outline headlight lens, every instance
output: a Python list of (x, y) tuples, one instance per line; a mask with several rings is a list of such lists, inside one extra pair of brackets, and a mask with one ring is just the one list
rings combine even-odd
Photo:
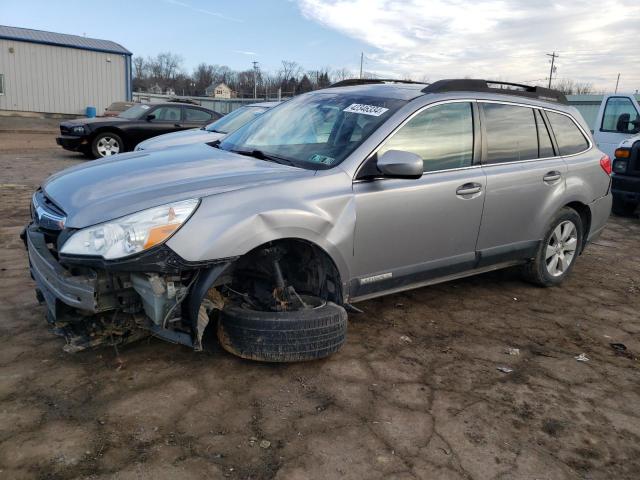
[(178, 230), (194, 211), (199, 203), (197, 198), (156, 207), (108, 222), (80, 230), (71, 236), (65, 243), (60, 252), (66, 254), (101, 256), (106, 259), (115, 259), (137, 253), (162, 243)]
[(72, 128), (72, 132), (75, 134), (84, 134), (85, 132), (85, 127), (83, 126), (76, 126)]
[(613, 164), (613, 171), (617, 173), (625, 173), (627, 168), (627, 161), (625, 160), (615, 160)]

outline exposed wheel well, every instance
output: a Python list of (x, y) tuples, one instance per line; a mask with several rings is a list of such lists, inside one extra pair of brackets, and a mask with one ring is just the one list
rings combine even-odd
[(216, 286), (226, 285), (243, 293), (247, 290), (259, 288), (267, 291), (272, 285), (274, 270), (272, 262), (273, 252), (277, 252), (284, 279), (299, 293), (317, 296), (341, 305), (343, 301), (342, 285), (339, 272), (333, 260), (326, 251), (314, 243), (304, 240), (291, 238), (269, 242), (253, 249), (235, 261), (222, 277), (215, 282)]
[(565, 205), (575, 210), (580, 216), (583, 224), (583, 235), (582, 244), (580, 250), (581, 254), (586, 244), (590, 229), (591, 225), (591, 212), (588, 206), (580, 202), (575, 201)]

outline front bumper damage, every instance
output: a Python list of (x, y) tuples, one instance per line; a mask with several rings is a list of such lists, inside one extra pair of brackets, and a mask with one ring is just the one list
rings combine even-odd
[(196, 264), (188, 264), (165, 246), (136, 257), (114, 262), (91, 258), (62, 258), (58, 255), (55, 237), (31, 223), (22, 234), (28, 252), (31, 275), (36, 284), (36, 294), (39, 301), (47, 306), (46, 315), (55, 332), (66, 339), (65, 351), (73, 352), (100, 345), (121, 345), (152, 335), (199, 350), (206, 322), (202, 321), (201, 305), (209, 289), (222, 275), (232, 259)]

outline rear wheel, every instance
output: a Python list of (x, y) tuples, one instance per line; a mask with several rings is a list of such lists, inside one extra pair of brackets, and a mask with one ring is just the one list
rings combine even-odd
[(247, 359), (270, 362), (293, 362), (320, 359), (338, 351), (346, 341), (347, 321), (347, 314), (344, 308), (316, 297), (300, 295), (307, 308), (291, 311), (259, 311), (244, 303), (225, 307), (221, 313), (218, 328), (218, 337), (223, 348), (234, 355)]
[(124, 144), (121, 138), (117, 134), (110, 132), (107, 132), (96, 135), (92, 143), (92, 148), (91, 150), (94, 158), (102, 158), (120, 153), (124, 151)]
[(539, 247), (535, 258), (523, 267), (523, 273), (526, 280), (541, 286), (547, 287), (560, 284), (572, 270), (583, 241), (583, 227), (580, 215), (573, 209), (566, 207), (561, 209), (550, 223), (544, 238)]

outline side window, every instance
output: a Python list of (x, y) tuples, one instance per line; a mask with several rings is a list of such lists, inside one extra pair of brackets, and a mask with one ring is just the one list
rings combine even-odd
[(167, 106), (163, 106), (153, 110), (150, 114), (156, 115), (154, 120), (159, 121), (180, 121), (181, 115), (180, 107)]
[(549, 132), (546, 126), (541, 113), (538, 109), (535, 112), (538, 132), (539, 150), (538, 158), (547, 158), (555, 156), (555, 154)]
[(617, 132), (624, 133), (636, 133), (640, 124), (640, 117), (635, 107), (630, 99), (625, 97), (610, 97), (607, 101), (605, 108), (601, 127), (601, 131)]
[(211, 118), (210, 114), (202, 110), (191, 108), (185, 108), (185, 121), (190, 122), (204, 123), (209, 121)]
[(589, 145), (588, 141), (573, 120), (568, 116), (547, 111), (547, 114), (558, 145), (560, 155), (569, 155), (585, 151)]
[(499, 163), (533, 159), (538, 158), (538, 146), (537, 129), (533, 108), (501, 104), (483, 103), (482, 107), (484, 115), (487, 149), (487, 164)]
[(474, 138), (472, 104), (465, 102), (438, 105), (427, 109), (415, 116), (391, 137), (377, 152), (378, 157), (388, 150), (398, 150), (411, 152), (417, 154), (423, 159), (425, 172), (444, 170), (471, 166), (473, 158), (473, 142)]

